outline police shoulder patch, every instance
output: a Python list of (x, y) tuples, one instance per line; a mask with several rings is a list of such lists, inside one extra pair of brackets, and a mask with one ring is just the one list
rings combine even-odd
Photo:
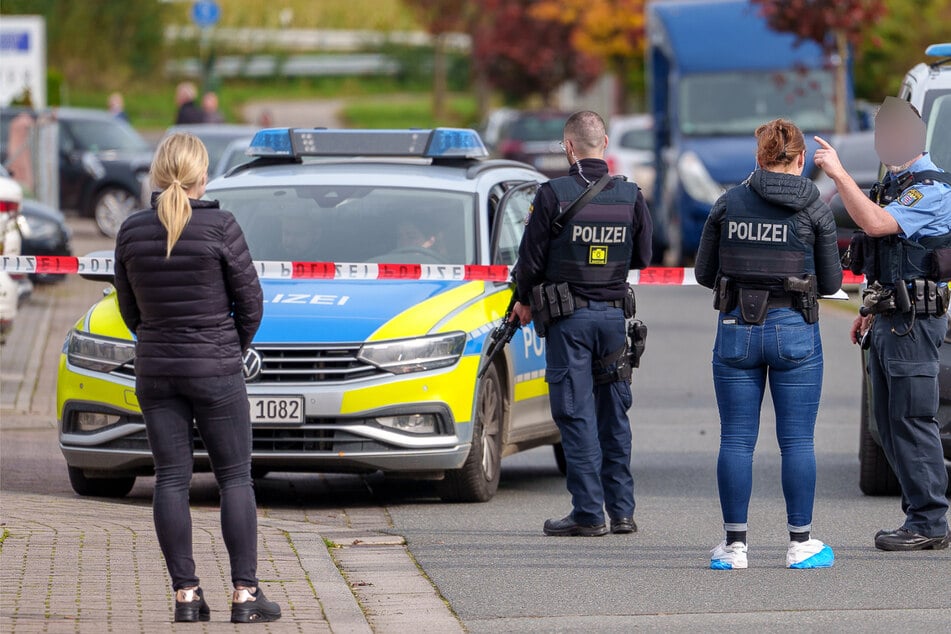
[(902, 193), (897, 202), (902, 205), (908, 207), (912, 207), (923, 198), (923, 194), (916, 188), (911, 188)]

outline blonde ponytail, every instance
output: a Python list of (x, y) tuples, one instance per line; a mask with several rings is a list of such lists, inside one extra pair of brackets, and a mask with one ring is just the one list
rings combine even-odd
[(200, 184), (206, 176), (208, 164), (207, 150), (198, 138), (188, 133), (174, 133), (162, 141), (157, 149), (152, 163), (150, 176), (152, 184), (162, 190), (157, 199), (157, 213), (160, 221), (167, 231), (167, 245), (166, 258), (170, 257), (173, 248), (181, 236), (184, 229), (191, 218), (192, 211), (187, 192)]

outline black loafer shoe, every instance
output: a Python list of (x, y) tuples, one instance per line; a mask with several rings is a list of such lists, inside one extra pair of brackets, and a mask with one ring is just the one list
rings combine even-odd
[(637, 532), (638, 528), (633, 518), (631, 516), (626, 518), (612, 519), (610, 529), (613, 534), (624, 534)]
[(188, 591), (182, 590), (176, 591), (176, 599), (174, 617), (174, 622), (187, 622), (210, 621), (210, 609), (204, 599), (202, 591), (200, 587), (194, 589), (191, 600), (179, 601), (179, 596)]
[(554, 536), (602, 536), (608, 534), (608, 529), (604, 523), (596, 525), (585, 525), (577, 523), (573, 518), (571, 514), (559, 520), (551, 519), (545, 521), (543, 530), (545, 535)]
[(876, 548), (887, 551), (939, 550), (948, 548), (951, 537), (951, 533), (937, 537), (929, 537), (921, 535), (902, 527), (894, 531), (876, 535), (875, 542)]

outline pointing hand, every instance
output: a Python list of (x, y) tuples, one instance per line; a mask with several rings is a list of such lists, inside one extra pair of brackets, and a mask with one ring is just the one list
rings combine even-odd
[(818, 136), (814, 136), (815, 141), (819, 144), (819, 148), (815, 151), (814, 160), (815, 164), (827, 174), (831, 179), (845, 173), (836, 151), (826, 140)]

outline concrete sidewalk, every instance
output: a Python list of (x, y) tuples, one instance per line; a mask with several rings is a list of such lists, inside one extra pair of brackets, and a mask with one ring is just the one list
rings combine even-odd
[[(172, 624), (174, 598), (152, 524), (150, 500), (152, 478), (143, 478), (127, 499), (80, 498), (71, 492), (56, 437), (55, 374), (64, 334), (101, 293), (103, 285), (72, 277), (58, 285), (38, 287), (30, 301), (20, 308), (9, 343), (0, 350), (0, 555), (0, 632), (93, 632), (228, 631), (239, 627), (230, 623), (230, 565), (221, 535), (214, 481), (209, 474), (197, 475), (192, 490), (194, 551), (201, 583), (213, 614), (210, 624)], [(259, 492), (259, 577), (268, 597), (282, 605), (282, 620), (250, 627), (270, 632), (461, 632), (465, 629), (411, 556), (402, 537), (394, 534), (385, 508), (377, 506), (346, 506), (346, 496), (335, 497), (332, 484), (328, 495), (335, 508), (327, 508), (326, 499), (316, 508), (309, 508), (304, 495), (291, 504), (268, 505), (267, 492), (296, 482), (270, 484), (270, 477)], [(80, 254), (102, 247), (89, 220), (70, 219), (75, 228), (74, 251)]]

